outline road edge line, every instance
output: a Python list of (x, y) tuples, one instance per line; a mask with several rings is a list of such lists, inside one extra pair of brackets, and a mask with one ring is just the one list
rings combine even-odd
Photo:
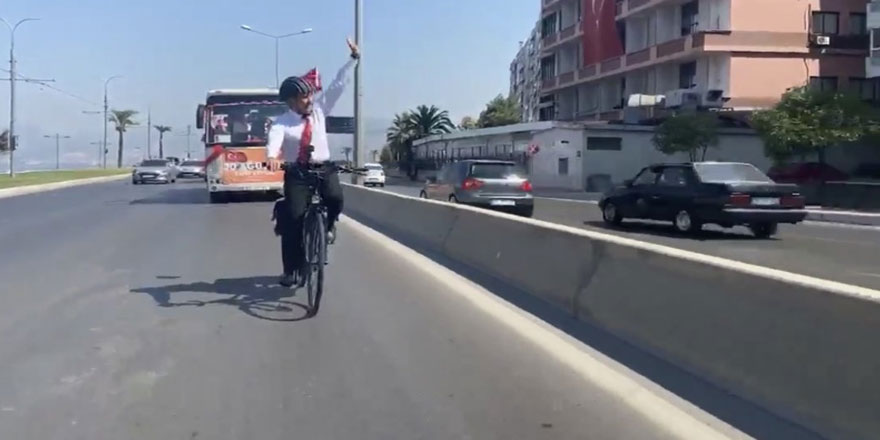
[(0, 189), (0, 199), (26, 195), (85, 185), (89, 184), (104, 183), (123, 179), (129, 177), (129, 173), (122, 173), (118, 175), (93, 177), (91, 178), (75, 179), (49, 183), (45, 184), (29, 185), (24, 186)]

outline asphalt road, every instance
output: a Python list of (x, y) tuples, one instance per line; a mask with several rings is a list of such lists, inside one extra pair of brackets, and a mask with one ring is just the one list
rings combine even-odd
[(0, 439), (166, 439), (635, 439), (672, 438), (660, 425), (667, 416), (648, 417), (627, 401), (648, 401), (638, 387), (627, 386), (627, 393), (612, 394), (608, 384), (589, 381), (558, 356), (549, 356), (535, 343), (472, 303), (441, 277), (433, 277), (348, 221), (340, 226), (340, 241), (331, 250), (327, 291), (321, 313), (315, 319), (303, 319), (302, 298), (273, 284), (280, 269), (277, 239), (270, 234), (270, 203), (207, 204), (201, 185), (137, 186), (122, 182), (79, 187), (0, 200)]
[[(735, 260), (870, 288), (880, 289), (880, 264), (877, 257), (880, 253), (880, 228), (806, 222), (796, 225), (780, 225), (779, 234), (769, 240), (756, 240), (746, 228), (724, 229), (708, 226), (700, 235), (689, 237), (677, 234), (668, 223), (626, 221), (620, 228), (610, 228), (602, 222), (601, 213), (595, 204), (581, 200), (563, 200), (559, 198), (537, 198), (534, 218), (564, 225), (613, 234)], [(385, 189), (396, 193), (417, 197), (420, 189), (414, 186), (388, 185)], [(567, 197), (561, 194), (556, 197)]]

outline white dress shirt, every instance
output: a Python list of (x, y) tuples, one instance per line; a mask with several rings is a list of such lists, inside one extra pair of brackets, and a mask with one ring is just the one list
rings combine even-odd
[(286, 162), (295, 162), (299, 154), (300, 142), (305, 125), (305, 118), (311, 118), (312, 132), (311, 145), (315, 147), (311, 157), (311, 163), (318, 163), (330, 160), (330, 153), (326, 129), (326, 115), (330, 113), (344, 91), (347, 81), (347, 74), (351, 67), (356, 63), (356, 59), (350, 59), (339, 71), (330, 85), (316, 97), (311, 115), (304, 116), (290, 110), (279, 116), (274, 121), (268, 134), (267, 153), (269, 158), (277, 159), (280, 152)]

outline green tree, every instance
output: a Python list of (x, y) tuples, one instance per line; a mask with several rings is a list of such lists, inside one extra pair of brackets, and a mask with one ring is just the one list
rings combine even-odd
[(824, 162), (826, 148), (844, 143), (857, 141), (868, 135), (877, 134), (877, 116), (874, 110), (857, 96), (849, 94), (824, 92), (805, 86), (788, 90), (774, 108), (755, 112), (752, 116), (752, 124), (764, 141), (766, 154), (778, 162), (797, 156), (815, 154), (820, 162)]
[(5, 131), (0, 132), (0, 152), (4, 153), (9, 151), (10, 147), (9, 142), (9, 134), (8, 130), (3, 130)]
[(159, 158), (164, 158), (164, 134), (172, 130), (171, 126), (155, 125), (154, 124), (154, 128), (159, 132)]
[(411, 112), (409, 118), (409, 124), (414, 141), (428, 136), (451, 132), (455, 127), (451, 121), (446, 110), (441, 110), (435, 106), (431, 106), (421, 105), (416, 108), (415, 111)]
[(132, 110), (112, 110), (108, 120), (113, 123), (118, 134), (117, 168), (122, 168), (123, 162), (124, 140), (124, 134), (127, 130), (127, 128), (139, 124), (132, 118), (139, 112)]
[(690, 161), (704, 160), (708, 149), (718, 144), (718, 118), (713, 114), (705, 112), (675, 114), (656, 127), (652, 141), (658, 151), (670, 155), (683, 152), (688, 154)]
[(513, 96), (505, 98), (500, 94), (487, 104), (486, 109), (482, 111), (477, 122), (477, 126), (483, 128), (515, 124), (521, 122), (520, 110), (517, 102)]
[(410, 112), (407, 111), (399, 114), (395, 114), (395, 116), (390, 127), (386, 130), (386, 140), (391, 150), (398, 159), (405, 156), (413, 137), (411, 130), (410, 119)]
[(458, 126), (459, 130), (469, 130), (473, 129), (478, 128), (477, 123), (471, 116), (464, 116), (461, 120)]
[(382, 149), (380, 155), (379, 161), (383, 166), (387, 167), (393, 163), (394, 159), (393, 154), (390, 147), (386, 145)]

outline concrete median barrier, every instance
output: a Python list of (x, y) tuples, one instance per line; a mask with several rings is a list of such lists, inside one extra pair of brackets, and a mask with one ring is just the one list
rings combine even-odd
[(346, 214), (382, 229), (388, 234), (412, 242), (540, 298), (580, 320), (584, 320), (717, 384), (721, 387), (819, 433), (833, 438), (874, 437), (880, 430), (880, 354), (875, 342), (880, 332), (880, 292), (614, 236), (438, 202), (426, 201), (376, 190), (345, 186)]

